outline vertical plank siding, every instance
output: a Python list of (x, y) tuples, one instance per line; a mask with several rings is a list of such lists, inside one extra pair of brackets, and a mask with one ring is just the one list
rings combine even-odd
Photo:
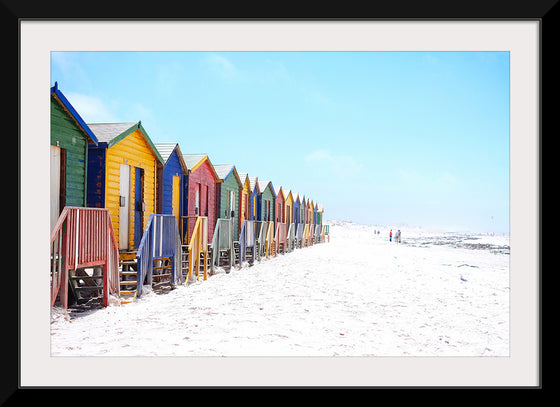
[(88, 144), (87, 137), (80, 129), (73, 119), (58, 102), (56, 98), (52, 95), (51, 100), (51, 126), (50, 130), (51, 138), (51, 145), (58, 146), (66, 150), (66, 182), (65, 186), (66, 194), (66, 206), (86, 206), (86, 180)]
[[(145, 210), (143, 214), (143, 224), (147, 225), (150, 214), (156, 213), (156, 173), (157, 163), (154, 154), (139, 129), (138, 129), (113, 146), (107, 149), (106, 156), (106, 165), (105, 202), (106, 207), (110, 210), (111, 218), (114, 226), (116, 239), (119, 240), (119, 196), (120, 164), (126, 164), (131, 166), (130, 184), (132, 190), (135, 183), (135, 174), (134, 167), (139, 167), (144, 169), (144, 196)], [(134, 208), (132, 207), (129, 212), (129, 248), (135, 248), (134, 235), (135, 232), (134, 227)], [(136, 246), (140, 243), (141, 242), (136, 242)], [(131, 197), (135, 196), (132, 192)]]
[[(188, 211), (188, 216), (208, 216), (208, 243), (211, 243), (216, 222), (216, 201), (215, 197), (216, 189), (216, 181), (208, 161), (205, 162), (189, 174), (188, 185), (188, 194), (189, 198)], [(195, 195), (200, 185), (200, 200), (199, 204), (201, 213), (195, 214)], [(190, 241), (196, 222), (195, 218), (189, 219), (189, 233), (188, 240)], [(207, 206), (208, 213), (205, 212)]]

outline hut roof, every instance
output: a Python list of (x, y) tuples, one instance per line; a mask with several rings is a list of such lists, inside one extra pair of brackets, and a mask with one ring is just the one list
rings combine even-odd
[(260, 193), (260, 188), (257, 183), (258, 177), (249, 177), (250, 190), (253, 191), (254, 191), (256, 185), (257, 189), (257, 192)]
[(74, 120), (80, 129), (90, 138), (92, 142), (96, 145), (98, 144), (98, 140), (96, 136), (89, 126), (85, 122), (72, 105), (65, 96), (58, 88), (58, 83), (55, 81), (55, 85), (51, 87), (51, 95), (61, 104)]
[(178, 143), (174, 142), (164, 142), (162, 143), (154, 143), (154, 145), (158, 151), (161, 156), (163, 160), (164, 165), (166, 165), (170, 157), (175, 149), (177, 149), (177, 153), (180, 164), (184, 172), (187, 172), (187, 167), (183, 158), (183, 156), (180, 150)]
[(215, 165), (214, 168), (219, 178), (223, 181), (225, 181), (233, 172), (233, 174), (236, 178), (239, 184), (241, 184), (241, 181), (236, 169), (234, 165), (232, 164), (228, 164), (230, 165)]
[(162, 165), (164, 161), (159, 152), (151, 140), (149, 136), (141, 124), (141, 120), (137, 122), (111, 123), (89, 123), (88, 125), (96, 136), (99, 142), (107, 143), (108, 147), (111, 147), (135, 131), (139, 129), (150, 147)]
[(273, 185), (270, 181), (261, 180), (257, 180), (260, 192), (262, 193), (268, 186), (270, 184), (271, 189), (275, 197), (275, 194), (276, 196)]
[(183, 158), (188, 170), (192, 172), (202, 165), (204, 161), (208, 161), (211, 170), (216, 180), (217, 181), (221, 182), (222, 180), (216, 172), (215, 168), (211, 162), (207, 154), (183, 154)]

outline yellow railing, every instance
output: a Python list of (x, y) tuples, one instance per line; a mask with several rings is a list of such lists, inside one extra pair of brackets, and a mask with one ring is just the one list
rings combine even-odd
[(268, 225), (266, 239), (266, 258), (273, 255), (274, 243), (274, 222), (272, 221), (268, 221)]
[(190, 241), (187, 247), (189, 255), (188, 260), (188, 277), (185, 281), (184, 285), (193, 280), (193, 270), (196, 270), (197, 280), (198, 281), (200, 277), (201, 259), (201, 253), (203, 256), (203, 279), (207, 281), (208, 273), (207, 267), (208, 253), (208, 217), (197, 217)]
[(309, 224), (305, 224), (304, 230), (303, 233), (302, 247), (306, 247), (309, 246), (309, 237), (310, 233)]

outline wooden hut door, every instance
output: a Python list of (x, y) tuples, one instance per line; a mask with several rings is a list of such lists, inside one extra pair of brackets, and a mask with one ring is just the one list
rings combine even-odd
[(178, 176), (173, 176), (172, 185), (172, 214), (176, 216), (177, 222), (179, 222), (180, 216), (180, 177)]
[(60, 148), (55, 146), (51, 145), (50, 152), (50, 218), (51, 220), (50, 225), (52, 230), (56, 223), (58, 219), (60, 212), (60, 175), (61, 171)]
[(144, 225), (143, 218), (145, 208), (144, 207), (144, 169), (135, 166), (135, 200), (134, 233), (134, 247), (138, 249), (139, 243), (140, 244), (144, 229)]
[(121, 163), (120, 168), (119, 191), (119, 250), (128, 250), (129, 244), (129, 209), (130, 187), (130, 166)]

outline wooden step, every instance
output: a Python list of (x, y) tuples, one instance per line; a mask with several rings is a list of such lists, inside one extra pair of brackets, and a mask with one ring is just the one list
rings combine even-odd
[(137, 272), (135, 271), (120, 271), (120, 275), (122, 276), (127, 275), (137, 275)]
[(137, 281), (135, 280), (130, 280), (128, 281), (122, 281), (121, 280), (120, 285), (137, 285)]
[(73, 288), (75, 289), (73, 290), (79, 290), (77, 291), (83, 290), (98, 291), (103, 289), (103, 286), (78, 286)]
[(120, 266), (121, 265), (137, 265), (137, 260), (123, 260), (119, 261)]
[(169, 274), (154, 274), (152, 275), (152, 279), (154, 278), (171, 277), (171, 273), (167, 273)]
[(138, 292), (135, 290), (120, 290), (120, 292), (121, 296), (123, 294), (134, 294), (134, 295)]
[(94, 276), (87, 275), (75, 276), (71, 275), (70, 278), (70, 279), (74, 280), (78, 280), (95, 279), (102, 279), (103, 277), (102, 275)]
[(169, 265), (161, 266), (154, 266), (153, 269), (154, 270), (171, 269), (172, 267), (172, 266), (170, 263)]

